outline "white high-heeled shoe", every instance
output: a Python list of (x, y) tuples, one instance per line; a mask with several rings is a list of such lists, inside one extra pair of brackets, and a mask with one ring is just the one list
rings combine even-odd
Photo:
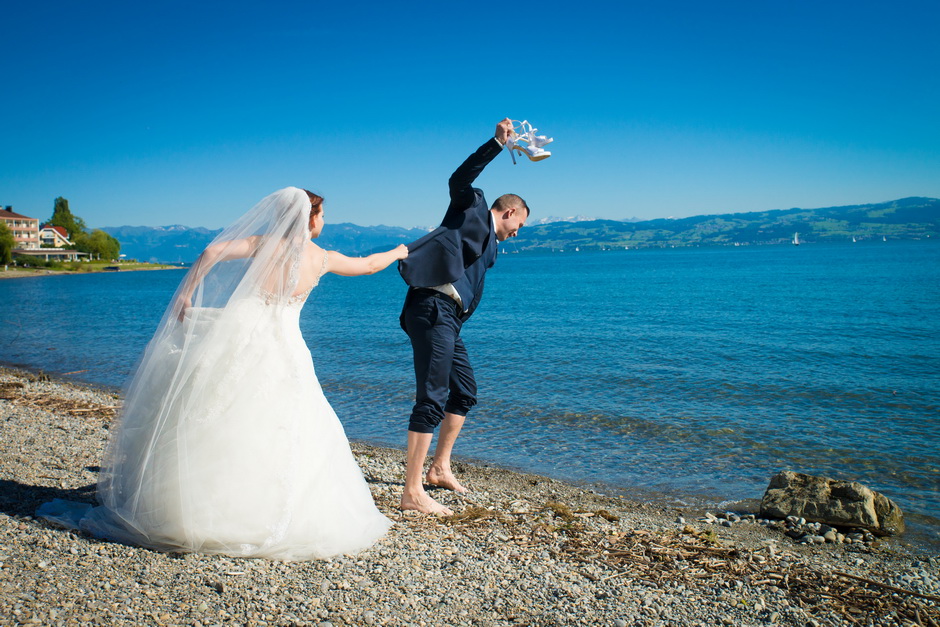
[[(532, 161), (539, 161), (547, 158), (551, 156), (551, 152), (544, 150), (542, 147), (553, 141), (553, 138), (548, 138), (544, 136), (535, 136), (536, 129), (526, 120), (520, 122), (513, 120), (514, 128), (507, 139), (506, 146), (510, 153), (513, 163), (516, 164), (514, 150), (524, 154)], [(525, 144), (520, 144), (520, 142), (525, 142)]]
[[(511, 150), (519, 151), (527, 156), (532, 161), (539, 161), (547, 158), (551, 156), (551, 152), (545, 150), (539, 147), (527, 145), (514, 144)], [(515, 163), (514, 158), (513, 161)]]
[(522, 120), (521, 125), (525, 130), (524, 134), (527, 139), (528, 144), (537, 148), (541, 148), (553, 142), (553, 138), (535, 134), (538, 130), (525, 120)]

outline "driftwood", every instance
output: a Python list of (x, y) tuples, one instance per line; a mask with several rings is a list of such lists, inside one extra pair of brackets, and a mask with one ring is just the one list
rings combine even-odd
[(56, 413), (61, 413), (88, 418), (96, 418), (108, 423), (115, 417), (121, 406), (117, 404), (113, 405), (104, 405), (96, 403), (76, 400), (52, 397), (44, 394), (30, 393), (24, 391), (25, 386), (18, 382), (0, 384), (0, 399), (9, 401), (17, 405), (37, 408)]

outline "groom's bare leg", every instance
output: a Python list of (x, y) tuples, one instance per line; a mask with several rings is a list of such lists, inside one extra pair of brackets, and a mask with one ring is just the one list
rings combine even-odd
[(401, 501), (401, 510), (414, 510), (425, 513), (449, 516), (453, 514), (452, 510), (442, 505), (429, 496), (426, 492), (423, 485), (423, 467), (434, 433), (420, 433), (408, 430), (408, 446), (405, 484)]
[(434, 456), (426, 477), (427, 483), (455, 491), (459, 493), (466, 493), (467, 489), (458, 482), (451, 471), (451, 456), (455, 442), (465, 421), (465, 417), (450, 413), (445, 413), (445, 417), (441, 424)]

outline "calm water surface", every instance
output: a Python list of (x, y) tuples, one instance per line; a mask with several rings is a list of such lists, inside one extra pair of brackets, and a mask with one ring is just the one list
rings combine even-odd
[[(896, 500), (927, 541), (940, 543), (940, 245), (932, 242), (501, 255), (488, 277), (486, 297), (463, 333), (480, 383), (480, 403), (470, 416), (458, 447), (464, 456), (574, 481), (593, 483), (664, 502), (700, 504), (760, 497), (774, 471), (789, 469), (860, 481)], [(0, 360), (119, 387), (128, 375), (183, 273), (179, 271), (48, 277), (0, 281)], [(404, 289), (398, 274), (391, 270), (367, 278), (326, 277), (305, 307), (301, 323), (326, 392), (352, 438), (401, 447), (412, 397), (411, 348), (397, 320)]]

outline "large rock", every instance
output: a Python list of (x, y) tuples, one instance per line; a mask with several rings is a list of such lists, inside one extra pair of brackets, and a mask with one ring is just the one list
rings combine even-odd
[(762, 499), (760, 508), (762, 517), (777, 518), (797, 516), (813, 522), (819, 522), (834, 526), (868, 529), (878, 535), (897, 535), (904, 531), (903, 513), (895, 503), (886, 497), (856, 482), (837, 480), (784, 470), (773, 477)]

